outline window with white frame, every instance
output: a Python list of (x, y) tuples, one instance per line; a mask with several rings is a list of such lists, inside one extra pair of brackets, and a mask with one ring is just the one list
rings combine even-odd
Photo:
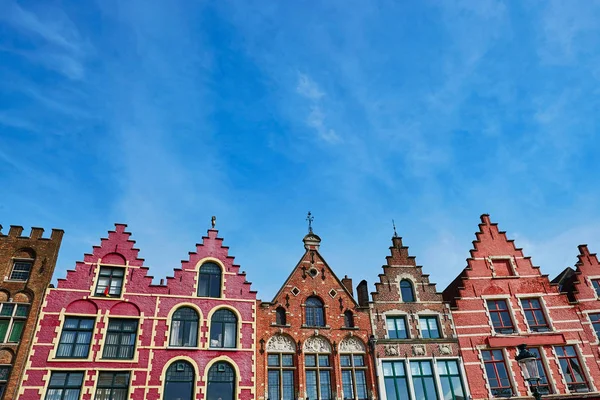
[(511, 317), (508, 305), (507, 300), (501, 299), (496, 299), (492, 300), (487, 300), (487, 306), (488, 310), (494, 329), (496, 333), (507, 334), (511, 334), (515, 332), (515, 328)]
[(592, 313), (588, 314), (593, 328), (598, 339), (600, 340), (600, 313)]
[(546, 318), (539, 298), (529, 298), (527, 299), (521, 299), (521, 303), (524, 311), (529, 329), (534, 332), (543, 332), (551, 330)]
[(600, 279), (591, 279), (592, 285), (595, 291), (597, 296), (600, 297)]
[(26, 323), (29, 310), (29, 305), (20, 303), (0, 303), (0, 343), (19, 343), (24, 327)]
[(392, 400), (402, 400), (411, 399), (410, 394), (407, 372), (403, 361), (384, 361), (382, 364), (385, 390), (387, 399)]
[(80, 371), (70, 372), (56, 372), (51, 372), (51, 375), (45, 399), (48, 400), (70, 400), (79, 399), (81, 394), (81, 390), (84, 378), (84, 373)]
[(481, 352), (484, 363), (487, 379), (493, 397), (510, 397), (514, 395), (508, 373), (508, 371), (504, 357), (503, 351), (499, 349), (492, 350), (485, 350)]
[(548, 394), (552, 394), (552, 390), (547, 377), (548, 376), (547, 371), (542, 358), (540, 348), (534, 348), (528, 348), (529, 352), (535, 356), (537, 361), (538, 369), (540, 380), (535, 383), (535, 386), (537, 386), (538, 392), (544, 395)]
[(557, 354), (562, 373), (567, 383), (570, 392), (589, 392), (589, 387), (585, 373), (574, 346), (572, 345), (568, 345), (566, 346), (555, 346), (555, 352)]
[(435, 316), (419, 316), (419, 324), (422, 338), (429, 338), (427, 339), (439, 338), (441, 337), (438, 318)]
[(460, 372), (459, 365), (457, 360), (438, 360), (437, 363), (438, 372), (442, 390), (442, 396), (444, 400), (462, 400), (466, 399), (466, 394), (463, 380)]
[(388, 338), (393, 339), (405, 339), (409, 338), (409, 335), (407, 327), (407, 321), (405, 316), (386, 316), (386, 325), (388, 334)]

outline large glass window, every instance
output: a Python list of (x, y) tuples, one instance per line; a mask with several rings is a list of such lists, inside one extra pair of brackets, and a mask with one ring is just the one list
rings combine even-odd
[(540, 332), (549, 331), (550, 329), (542, 308), (540, 300), (536, 298), (530, 299), (521, 299), (521, 303), (526, 317), (528, 326), (531, 331), (536, 332)]
[(95, 319), (93, 318), (66, 317), (59, 343), (56, 355), (57, 358), (87, 358), (89, 353), (90, 346), (94, 327)]
[(442, 396), (444, 400), (464, 400), (466, 399), (464, 387), (459, 370), (458, 360), (438, 360), (437, 364), (442, 390)]
[(340, 357), (340, 362), (342, 370), (343, 399), (353, 399), (360, 400), (367, 399), (366, 367), (365, 364), (364, 355), (360, 354), (342, 354)]
[(268, 354), (268, 386), (269, 400), (274, 400), (278, 399), (285, 400), (294, 400), (294, 375), (295, 371), (293, 354)]
[(130, 374), (129, 372), (100, 372), (98, 378), (94, 400), (126, 400), (128, 393)]
[(387, 399), (392, 400), (405, 400), (411, 398), (409, 393), (408, 382), (404, 362), (400, 361), (389, 362), (385, 361), (382, 364), (383, 368), (384, 382)]
[(590, 313), (589, 316), (592, 326), (595, 332), (598, 339), (599, 341), (600, 339), (600, 313)]
[(96, 288), (95, 295), (98, 296), (121, 296), (125, 270), (124, 268), (114, 267), (107, 267), (101, 266), (100, 269), (98, 281)]
[(388, 335), (389, 339), (406, 339), (410, 336), (408, 334), (406, 317), (402, 316), (386, 316), (386, 323)]
[(410, 361), (412, 380), (415, 393), (416, 399), (437, 399), (437, 391), (433, 373), (431, 361)]
[(134, 355), (137, 327), (138, 321), (129, 319), (111, 318), (109, 320), (104, 348), (103, 354), (103, 358), (114, 359), (132, 359)]
[(306, 301), (305, 307), (306, 317), (306, 325), (310, 327), (321, 327), (325, 326), (324, 311), (324, 306), (322, 301), (316, 297), (309, 297)]
[(199, 275), (198, 296), (207, 297), (219, 298), (221, 295), (221, 284), (222, 272), (221, 268), (217, 265), (213, 263), (205, 263), (200, 267)]
[(33, 261), (23, 260), (14, 260), (13, 265), (9, 279), (16, 281), (27, 281), (29, 278), (33, 264)]
[(208, 373), (208, 377), (207, 400), (233, 400), (235, 395), (235, 372), (231, 365), (225, 362), (218, 362), (212, 365)]
[(24, 327), (27, 319), (29, 308), (29, 304), (11, 303), (0, 303), (0, 343), (15, 343), (19, 342)]
[(400, 285), (401, 297), (403, 302), (413, 302), (415, 301), (414, 290), (412, 283), (412, 282), (406, 279), (402, 279), (404, 280), (401, 280)]
[(217, 348), (235, 348), (237, 345), (237, 317), (232, 311), (225, 309), (221, 309), (214, 313), (211, 320), (210, 337), (210, 347)]
[(551, 394), (552, 392), (547, 378), (547, 374), (545, 366), (540, 353), (540, 349), (536, 348), (528, 348), (529, 351), (536, 357), (540, 379), (537, 383), (538, 391), (542, 394)]
[(197, 342), (198, 326), (199, 318), (197, 312), (193, 309), (189, 307), (181, 307), (175, 311), (172, 317), (171, 324), (170, 343), (168, 345), (176, 347), (197, 347)]
[(167, 400), (175, 399), (180, 400), (192, 400), (194, 395), (195, 373), (191, 364), (185, 361), (174, 361), (169, 367), (166, 374), (165, 390), (164, 399)]
[(574, 346), (556, 346), (555, 350), (558, 357), (562, 372), (568, 387), (571, 392), (585, 392), (589, 391), (587, 380)]
[(0, 397), (1, 399), (3, 395), (10, 375), (11, 367), (10, 365), (0, 365)]
[(488, 300), (487, 303), (488, 309), (492, 322), (495, 332), (499, 333), (506, 334), (514, 333), (515, 331), (506, 300)]
[(307, 395), (309, 400), (331, 400), (331, 371), (329, 354), (305, 354), (306, 385)]
[(79, 400), (84, 377), (84, 372), (53, 372), (52, 371), (45, 398), (47, 400)]
[(438, 318), (434, 316), (420, 316), (419, 321), (420, 329), (422, 338), (441, 338), (440, 332)]
[(485, 350), (481, 352), (484, 361), (486, 373), (491, 392), (494, 397), (509, 397), (513, 395), (512, 387), (509, 380), (508, 373), (502, 350)]

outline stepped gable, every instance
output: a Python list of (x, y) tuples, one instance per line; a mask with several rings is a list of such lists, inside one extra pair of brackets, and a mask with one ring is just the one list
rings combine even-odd
[(542, 276), (538, 266), (533, 265), (530, 257), (524, 255), (522, 249), (515, 246), (514, 240), (508, 239), (505, 232), (499, 230), (498, 224), (491, 222), (489, 214), (483, 214), (480, 218), (479, 231), (475, 234), (477, 239), (473, 241), (473, 247), (470, 251), (470, 256), (467, 260), (467, 265), (464, 269), (443, 292), (444, 300), (449, 302), (454, 307), (456, 303), (456, 298), (464, 296), (464, 291), (469, 289), (464, 282), (470, 278), (497, 278), (511, 276), (515, 277), (524, 276)]
[(429, 274), (423, 274), (421, 266), (416, 265), (416, 257), (409, 255), (408, 247), (403, 245), (402, 237), (394, 236), (392, 239), (392, 246), (389, 247), (391, 255), (386, 256), (386, 265), (383, 266), (383, 274), (379, 274), (379, 282), (375, 282), (375, 291), (371, 293), (374, 301), (384, 300), (393, 301), (400, 301), (400, 292), (398, 289), (398, 285), (403, 278), (409, 278), (418, 288), (418, 295), (421, 300), (438, 301), (442, 301), (441, 293), (437, 292), (435, 283), (430, 283), (429, 278)]

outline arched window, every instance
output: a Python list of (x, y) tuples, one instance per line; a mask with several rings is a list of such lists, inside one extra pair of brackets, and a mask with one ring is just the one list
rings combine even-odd
[(174, 312), (171, 323), (170, 346), (183, 347), (197, 347), (198, 320), (199, 320), (197, 312), (193, 309), (189, 307), (182, 307)]
[(219, 298), (221, 295), (221, 281), (222, 273), (221, 269), (217, 264), (213, 263), (206, 263), (201, 266), (199, 273), (198, 296), (204, 297), (208, 297)]
[(285, 308), (282, 307), (278, 307), (276, 310), (276, 325), (286, 325), (286, 313)]
[(217, 348), (235, 348), (237, 343), (237, 317), (232, 311), (225, 309), (221, 309), (214, 313), (211, 320), (210, 337), (210, 347)]
[(354, 319), (352, 311), (348, 310), (347, 309), (344, 313), (344, 324), (346, 328), (353, 328), (354, 326)]
[(306, 313), (306, 325), (312, 327), (321, 327), (325, 326), (324, 313), (324, 307), (322, 302), (319, 298), (315, 297), (309, 297), (306, 301), (306, 307), (305, 305)]
[(235, 395), (235, 371), (229, 363), (225, 362), (217, 362), (210, 367), (208, 374), (207, 400), (233, 400)]
[(404, 302), (415, 302), (415, 299), (413, 287), (412, 283), (408, 280), (407, 279), (403, 279), (400, 283), (400, 288), (402, 300)]
[(193, 387), (195, 380), (194, 370), (191, 364), (185, 361), (176, 361), (169, 366), (166, 374), (165, 391), (163, 398), (165, 400), (177, 399), (178, 400), (192, 400), (194, 395)]

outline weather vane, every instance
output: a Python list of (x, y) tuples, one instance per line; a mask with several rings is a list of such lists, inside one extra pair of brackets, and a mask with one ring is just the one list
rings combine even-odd
[(308, 222), (309, 233), (313, 233), (312, 224), (314, 217), (312, 215), (310, 211), (309, 211), (306, 219)]
[(396, 230), (396, 228), (395, 223), (393, 218), (392, 221), (394, 233), (394, 237), (398, 237)]
[(212, 216), (211, 221), (212, 228), (214, 229), (216, 224), (216, 216)]

